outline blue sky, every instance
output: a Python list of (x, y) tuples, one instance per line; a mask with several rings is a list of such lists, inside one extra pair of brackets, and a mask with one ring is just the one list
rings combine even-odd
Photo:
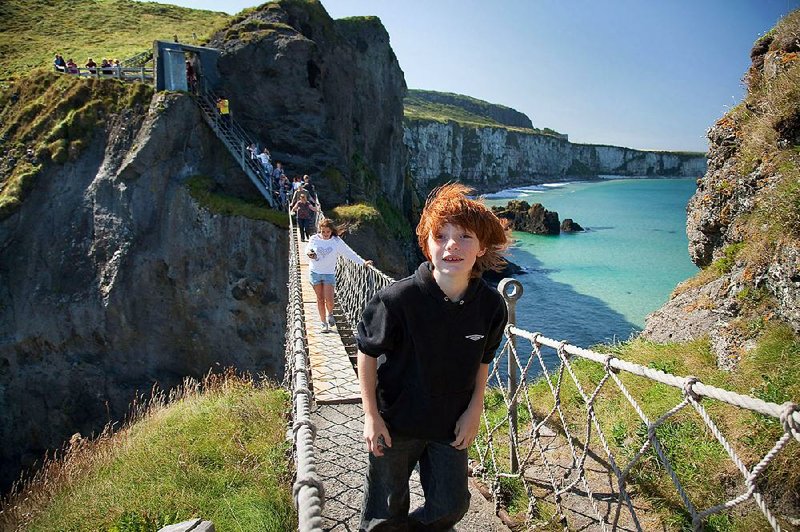
[[(465, 0), (321, 0), (333, 18), (361, 15), (378, 15), (386, 28), (409, 87), (460, 93), (515, 108), (527, 114), (538, 128), (548, 127), (569, 135), (572, 142), (618, 145), (643, 149), (706, 151), (705, 130), (744, 96), (742, 78), (749, 65), (749, 52), (754, 41), (775, 25), (779, 18), (800, 6), (800, 0), (500, 0), (493, 2)], [(229, 14), (262, 3), (245, 0), (173, 0), (168, 3), (218, 11), (222, 3)]]

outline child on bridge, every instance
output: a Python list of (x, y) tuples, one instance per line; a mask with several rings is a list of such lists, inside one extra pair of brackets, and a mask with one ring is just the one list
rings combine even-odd
[[(366, 306), (358, 327), (358, 370), (364, 414), (364, 436), (369, 455), (360, 522), (360, 530), (448, 530), (468, 512), (470, 496), (467, 483), (467, 451), (478, 432), (489, 365), (500, 343), (508, 317), (502, 296), (481, 279), (482, 271), (501, 268), (505, 262), (500, 255), (509, 243), (504, 224), (480, 202), (466, 197), (472, 191), (461, 184), (448, 184), (430, 193), (416, 231), (420, 246), (428, 260), (420, 265), (415, 274), (380, 291)], [(425, 504), (409, 515), (409, 476), (418, 462)], [(379, 356), (385, 355), (385, 362), (378, 367)]]
[(339, 237), (338, 230), (331, 219), (325, 218), (319, 224), (319, 231), (309, 239), (305, 251), (309, 259), (310, 281), (316, 294), (318, 311), (322, 327), (322, 332), (328, 332), (335, 323), (333, 314), (334, 308), (334, 298), (336, 263), (339, 256), (345, 257), (359, 265), (371, 265), (372, 261), (362, 259)]

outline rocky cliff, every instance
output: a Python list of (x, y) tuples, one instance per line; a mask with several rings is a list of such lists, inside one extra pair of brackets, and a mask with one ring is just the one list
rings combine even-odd
[(800, 140), (800, 50), (800, 12), (794, 12), (780, 22), (775, 29), (757, 41), (751, 53), (752, 64), (745, 77), (748, 89), (744, 101), (719, 120), (709, 131), (710, 146), (707, 172), (698, 182), (698, 187), (687, 208), (687, 229), (690, 257), (703, 270), (697, 277), (679, 285), (669, 303), (648, 317), (643, 335), (659, 341), (682, 340), (709, 335), (721, 366), (732, 367), (753, 346), (759, 334), (770, 322), (783, 321), (800, 332), (800, 174), (797, 151)]
[(274, 159), (285, 162), (289, 173), (310, 173), (326, 205), (363, 200), (374, 202), (378, 193), (383, 194), (396, 207), (407, 212), (409, 199), (403, 178), (406, 162), (403, 146), (402, 104), (406, 89), (402, 71), (389, 44), (389, 36), (377, 17), (361, 17), (333, 21), (319, 2), (287, 2), (269, 3), (238, 17), (230, 27), (214, 36), (209, 44), (222, 50), (219, 66), (223, 81), (218, 90), (230, 99), (232, 116), (272, 151)]
[[(20, 137), (23, 142), (44, 142), (30, 153), (53, 157), (35, 179), (19, 180), (19, 198), (0, 215), (0, 434), (0, 490), (47, 449), (57, 448), (76, 431), (87, 435), (125, 414), (137, 391), (147, 393), (154, 383), (167, 389), (188, 376), (200, 377), (207, 371), (228, 366), (280, 378), (283, 371), (288, 242), (285, 228), (261, 220), (219, 214), (192, 190), (198, 181), (216, 197), (263, 203), (254, 188), (203, 121), (194, 102), (186, 95), (158, 94), (148, 108), (110, 112), (90, 138), (70, 136), (84, 123), (70, 117), (69, 102), (57, 102), (65, 117), (58, 136)], [(385, 30), (376, 18), (332, 20), (318, 2), (284, 2), (245, 12), (210, 43), (222, 49), (217, 90), (229, 98), (233, 117), (294, 174), (312, 174), (325, 207), (347, 200), (372, 202), (383, 195), (396, 212), (408, 212), (411, 198), (405, 175), (406, 156), (402, 141), (402, 101), (406, 87)], [(49, 105), (22, 101), (16, 91), (1, 103), (27, 113), (47, 111)], [(401, 246), (388, 246), (379, 260), (404, 265)], [(106, 94), (88, 103), (86, 116), (100, 116)], [(1, 124), (4, 140), (26, 132), (30, 128)], [(91, 100), (85, 86), (74, 90)]]
[(185, 95), (158, 95), (149, 109), (129, 110), (108, 118), (106, 130), (98, 130), (83, 155), (72, 162), (53, 166), (42, 174), (19, 210), (0, 223), (0, 418), (2, 485), (6, 486), (22, 466), (41, 458), (45, 449), (58, 447), (75, 432), (89, 434), (125, 414), (137, 391), (147, 393), (155, 382), (167, 389), (188, 376), (200, 377), (209, 370), (228, 366), (278, 377), (282, 376), (287, 273), (285, 230), (263, 221), (214, 214), (191, 197), (185, 181), (198, 174), (214, 180), (222, 192), (245, 196), (252, 186), (203, 122), (193, 101)]
[(419, 188), (425, 190), (450, 179), (457, 179), (483, 191), (493, 190), (545, 181), (605, 175), (652, 176), (700, 176), (706, 171), (705, 155), (644, 151), (620, 147), (571, 143), (563, 137), (501, 126), (482, 127), (451, 121), (444, 122), (406, 118), (404, 140), (409, 150), (409, 166)]

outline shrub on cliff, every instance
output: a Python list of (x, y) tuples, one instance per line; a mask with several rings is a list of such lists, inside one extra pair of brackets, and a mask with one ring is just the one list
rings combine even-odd
[(203, 207), (214, 213), (232, 216), (242, 216), (250, 219), (267, 221), (278, 227), (289, 229), (288, 215), (284, 212), (266, 207), (264, 201), (251, 201), (224, 194), (217, 190), (213, 180), (204, 176), (192, 176), (186, 183), (191, 196)]

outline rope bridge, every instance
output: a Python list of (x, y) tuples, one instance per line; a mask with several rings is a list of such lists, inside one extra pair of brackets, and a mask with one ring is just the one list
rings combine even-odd
[[(505, 278), (498, 287), (510, 309), (504, 344), (491, 366), (480, 434), (470, 452), (472, 473), (488, 486), (497, 514), (501, 516), (509, 485), (516, 485), (526, 494), (525, 525), (530, 529), (647, 530), (661, 526), (641, 492), (640, 477), (643, 466), (655, 464), (670, 480), (694, 529), (699, 530), (716, 514), (728, 512), (752, 500), (773, 530), (781, 530), (781, 522), (770, 508), (765, 470), (788, 445), (800, 443), (800, 411), (795, 403), (779, 405), (705, 384), (692, 377), (681, 377), (625, 361), (611, 355), (583, 349), (516, 327), (515, 304), (523, 293), (520, 282)], [(317, 530), (324, 498), (322, 485), (314, 470), (313, 430), (308, 421), (310, 378), (305, 368), (304, 325), (295, 300), (300, 282), (295, 238), (291, 238), (289, 326), (287, 337), (287, 377), (294, 382), (294, 420), (297, 463), (295, 490), (300, 530)], [(682, 415), (693, 411), (739, 473), (741, 491), (718, 505), (693, 499), (675, 465), (676, 452), (658, 433)], [(702, 403), (706, 398), (779, 421), (782, 432), (769, 451), (747, 465)], [(336, 300), (353, 331), (364, 306), (377, 291), (394, 281), (380, 271), (340, 259), (337, 265)], [(663, 412), (649, 417), (625, 384), (634, 375), (651, 383), (679, 390), (679, 399)], [(606, 401), (613, 409), (628, 403), (640, 422), (635, 452), (622, 452), (614, 442), (628, 437), (616, 426), (604, 426), (599, 412)], [(551, 398), (546, 408), (532, 396), (535, 387)], [(558, 366), (545, 364), (544, 350), (554, 350)]]

